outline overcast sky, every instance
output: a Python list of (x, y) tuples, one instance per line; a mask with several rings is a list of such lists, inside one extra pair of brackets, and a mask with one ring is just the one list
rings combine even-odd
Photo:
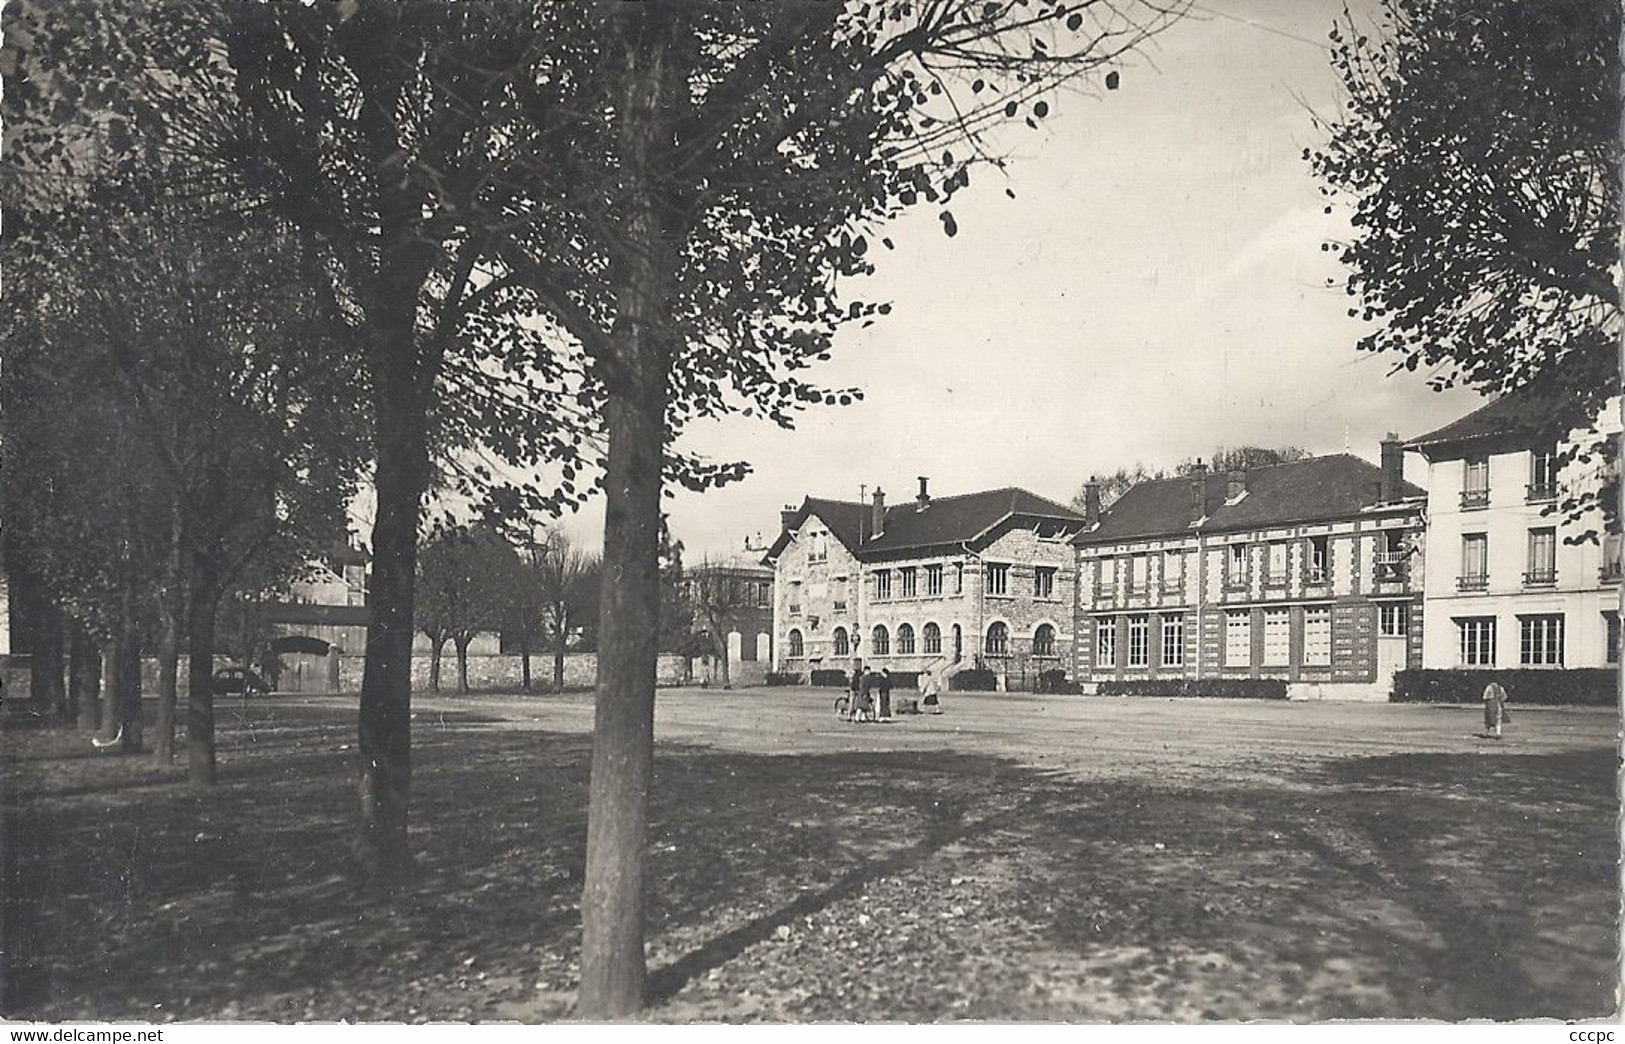
[[(1378, 440), (1391, 429), (1409, 438), (1477, 406), (1473, 392), (1433, 393), (1417, 374), (1388, 375), (1393, 360), (1354, 351), (1364, 326), (1346, 315), (1349, 298), (1324, 284), (1344, 272), (1321, 244), (1347, 230), (1343, 213), (1328, 216), (1301, 151), (1318, 140), (1304, 104), (1329, 112), (1339, 97), (1324, 40), (1344, 0), (1201, 0), (1201, 8), (1122, 69), (1120, 90), (1059, 98), (1043, 129), (1007, 139), (1013, 202), (993, 172), (982, 172), (953, 206), (960, 233), (945, 238), (932, 208), (919, 210), (889, 231), (898, 248), (879, 257), (880, 272), (859, 289), (868, 299), (890, 299), (894, 311), (870, 329), (843, 331), (834, 359), (815, 374), (824, 385), (865, 388), (862, 404), (804, 412), (793, 431), (737, 417), (687, 434), (691, 450), (750, 461), (755, 473), (742, 482), (701, 495), (680, 491), (670, 507), (673, 528), (693, 559), (736, 551), (748, 535), (775, 536), (779, 508), (808, 494), (856, 499), (860, 484), (883, 487), (891, 500), (912, 498), (918, 474), (928, 476), (935, 496), (1013, 485), (1065, 502), (1089, 475), (1142, 461), (1158, 467), (1209, 453), (1216, 444), (1300, 445), (1318, 454), (1350, 450), (1375, 462)], [(565, 524), (586, 543), (600, 543), (603, 505), (599, 500)]]

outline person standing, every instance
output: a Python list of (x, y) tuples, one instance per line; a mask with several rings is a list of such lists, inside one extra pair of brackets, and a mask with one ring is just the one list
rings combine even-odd
[(892, 722), (891, 707), (892, 684), (888, 668), (882, 668), (878, 682), (879, 694), (879, 722)]
[(940, 683), (935, 670), (928, 667), (921, 675), (922, 706), (929, 708), (929, 712), (935, 714), (942, 714), (940, 699)]
[(847, 720), (854, 723), (859, 720), (864, 677), (864, 672), (861, 661), (855, 661), (849, 684), (849, 701), (847, 709)]
[(1502, 728), (1507, 715), (1505, 707), (1508, 697), (1506, 690), (1496, 681), (1492, 680), (1485, 688), (1483, 693), (1485, 730), (1488, 738), (1502, 739)]

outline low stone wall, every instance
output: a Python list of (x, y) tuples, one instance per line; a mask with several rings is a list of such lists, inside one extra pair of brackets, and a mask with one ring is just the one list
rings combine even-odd
[[(468, 656), (468, 673), (470, 689), (516, 691), (520, 688), (522, 674), (521, 657), (505, 655)], [(323, 657), (307, 657), (302, 677), (285, 668), (280, 687), (283, 691), (331, 692)], [(566, 688), (586, 689), (597, 683), (597, 654), (592, 652), (566, 654), (564, 676)], [(682, 685), (691, 680), (687, 658), (677, 654), (660, 654), (657, 663), (657, 685), (665, 686)], [(365, 658), (357, 655), (338, 656), (338, 692), (360, 692)], [(536, 692), (550, 689), (555, 674), (552, 654), (531, 656), (532, 687)], [(430, 657), (423, 655), (412, 658), (413, 691), (429, 692)], [(441, 664), (441, 692), (457, 692), (458, 685), (456, 654), (448, 652)], [(156, 659), (143, 659), (142, 670), (143, 691), (156, 691), (159, 671)], [(177, 690), (182, 697), (188, 692), (188, 656), (181, 655)]]

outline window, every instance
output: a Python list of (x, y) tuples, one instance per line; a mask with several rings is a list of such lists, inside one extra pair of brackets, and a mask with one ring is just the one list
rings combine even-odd
[(899, 573), (901, 592), (901, 597), (906, 598), (917, 597), (917, 567), (901, 567)]
[(1115, 592), (1117, 580), (1117, 563), (1115, 558), (1102, 558), (1099, 564), (1099, 586), (1102, 593), (1111, 594)]
[(1008, 654), (1008, 629), (1005, 623), (995, 621), (987, 630), (985, 641), (985, 653), (992, 656), (1003, 656)]
[(1531, 454), (1531, 467), (1529, 484), (1527, 490), (1527, 501), (1532, 502), (1550, 501), (1556, 499), (1557, 473), (1558, 462), (1555, 447), (1545, 447), (1534, 450)]
[(1032, 642), (1033, 655), (1040, 657), (1052, 657), (1056, 655), (1055, 632), (1053, 626), (1046, 624), (1040, 624), (1035, 630)]
[(1528, 568), (1524, 580), (1526, 586), (1549, 586), (1555, 584), (1555, 551), (1556, 545), (1555, 528), (1551, 527), (1531, 528), (1528, 535)]
[(1601, 580), (1606, 581), (1620, 580), (1621, 572), (1621, 534), (1615, 533), (1607, 533), (1603, 536), (1602, 545), (1602, 563), (1599, 574)]
[(790, 581), (787, 600), (787, 607), (789, 614), (796, 615), (801, 612), (802, 600), (802, 581)]
[(787, 641), (788, 657), (797, 658), (804, 656), (803, 639), (802, 634), (799, 629), (792, 629), (788, 632)]
[(1604, 617), (1606, 640), (1606, 663), (1610, 665), (1618, 665), (1620, 658), (1621, 634), (1621, 618), (1618, 610), (1605, 612)]
[(1149, 662), (1149, 618), (1145, 615), (1138, 615), (1128, 618), (1128, 667), (1146, 667)]
[(1381, 548), (1377, 553), (1376, 562), (1376, 579), (1379, 583), (1387, 581), (1403, 581), (1406, 576), (1406, 564), (1408, 557), (1405, 532), (1402, 528), (1390, 528), (1382, 531)]
[(1168, 614), (1161, 617), (1161, 664), (1166, 667), (1178, 667), (1184, 665), (1184, 621), (1182, 616), (1177, 614)]
[(1288, 578), (1288, 544), (1279, 540), (1269, 544), (1266, 571), (1266, 583), (1277, 586), (1283, 586), (1287, 584)]
[(1460, 666), (1471, 667), (1487, 667), (1495, 665), (1495, 641), (1496, 621), (1494, 617), (1456, 618), (1459, 645), (1458, 658)]
[(871, 654), (881, 656), (890, 655), (890, 646), (889, 633), (885, 625), (877, 625), (873, 628), (871, 642)]
[(1055, 567), (1040, 566), (1035, 568), (1034, 577), (1034, 595), (1038, 598), (1048, 599), (1054, 597), (1054, 579), (1057, 571)]
[(821, 531), (811, 534), (808, 561), (813, 562), (821, 562), (827, 559), (828, 549), (827, 534)]
[(1290, 645), (1291, 623), (1290, 610), (1285, 608), (1269, 609), (1264, 612), (1264, 636), (1263, 665), (1268, 666), (1287, 666), (1290, 662)]
[(877, 601), (889, 600), (891, 596), (891, 570), (883, 569), (874, 572), (875, 584), (875, 597)]
[(832, 637), (832, 649), (834, 655), (843, 657), (850, 654), (850, 644), (847, 630), (838, 626), (834, 631)]
[(1520, 641), (1520, 664), (1527, 666), (1561, 666), (1563, 662), (1564, 628), (1564, 616), (1560, 614), (1519, 615)]
[(1144, 554), (1137, 554), (1129, 557), (1129, 575), (1128, 580), (1130, 593), (1142, 593), (1147, 589), (1149, 556)]
[(1482, 508), (1489, 504), (1489, 462), (1487, 457), (1480, 456), (1466, 459), (1464, 463), (1464, 478), (1461, 499), (1461, 507), (1465, 509)]
[(1329, 607), (1307, 607), (1304, 612), (1304, 645), (1302, 662), (1304, 666), (1329, 666), (1331, 662), (1331, 611)]
[(1184, 553), (1177, 551), (1170, 551), (1164, 553), (1162, 567), (1162, 587), (1165, 592), (1177, 592), (1183, 589), (1184, 575)]
[(912, 655), (915, 651), (915, 633), (911, 625), (904, 623), (897, 627), (897, 653), (904, 655)]
[(925, 566), (926, 578), (926, 596), (940, 596), (943, 592), (943, 566), (939, 564)]
[(955, 563), (954, 568), (954, 593), (959, 594), (963, 593), (964, 585), (963, 581), (964, 571), (964, 565), (961, 563)]
[(1463, 534), (1462, 541), (1462, 567), (1458, 582), (1458, 590), (1484, 590), (1487, 586), (1487, 535), (1483, 533)]
[(1378, 607), (1379, 615), (1379, 624), (1378, 633), (1380, 637), (1407, 637), (1409, 632), (1409, 605), (1405, 603), (1380, 603)]
[(1231, 544), (1226, 549), (1226, 561), (1225, 584), (1230, 587), (1245, 587), (1247, 582), (1246, 569), (1247, 547), (1243, 544)]
[(1309, 537), (1309, 557), (1307, 573), (1307, 582), (1314, 584), (1326, 583), (1329, 573), (1329, 537), (1324, 535)]
[(1251, 643), (1250, 612), (1246, 610), (1226, 612), (1225, 643), (1225, 666), (1248, 666), (1251, 662)]
[(848, 578), (845, 574), (832, 578), (832, 588), (834, 592), (833, 611), (839, 613), (847, 611), (847, 589)]
[(762, 608), (771, 607), (771, 599), (772, 585), (771, 581), (762, 581), (757, 584), (756, 606)]
[(942, 637), (940, 627), (934, 623), (927, 623), (922, 630), (923, 652), (927, 654), (940, 654), (942, 650)]
[(1009, 565), (1005, 564), (987, 564), (986, 573), (987, 595), (1002, 596), (1008, 594)]
[(956, 623), (952, 627), (952, 656), (955, 663), (961, 659), (963, 652), (962, 631), (960, 625)]
[(1096, 624), (1096, 663), (1098, 667), (1105, 667), (1116, 666), (1116, 619), (1099, 619)]

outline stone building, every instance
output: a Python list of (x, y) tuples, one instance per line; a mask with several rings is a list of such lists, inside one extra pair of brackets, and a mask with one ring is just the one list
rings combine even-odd
[(1079, 573), (1074, 676), (1081, 681), (1278, 677), (1288, 682), (1291, 697), (1386, 699), (1394, 670), (1421, 664), (1423, 491), (1402, 479), (1403, 448), (1396, 436), (1382, 444), (1382, 468), (1346, 453), (1220, 475), (1201, 470), (1189, 476), (1139, 483), (1102, 512), (1095, 489), (1086, 490), (1087, 529), (1075, 539)]
[(923, 476), (913, 502), (887, 506), (883, 490), (876, 489), (870, 503), (812, 498), (782, 513), (782, 531), (765, 556), (776, 575), (773, 626), (777, 670), (808, 675), (819, 668), (849, 670), (855, 660), (897, 671), (915, 671), (930, 665), (947, 668), (948, 675), (978, 663), (994, 670), (1002, 687), (1031, 687), (1041, 670), (1065, 669), (1071, 657), (1075, 561), (1069, 541), (1082, 529), (1083, 517), (1069, 508), (1015, 487), (933, 499)]
[[(728, 658), (727, 680), (734, 686), (762, 684), (772, 659), (772, 633), (774, 570), (761, 561), (761, 548), (746, 544), (746, 553), (717, 560), (705, 560), (684, 570), (683, 595), (694, 615), (692, 631), (709, 636), (712, 614), (718, 618)], [(721, 684), (722, 670), (715, 653), (697, 657), (696, 679), (707, 684)]]
[[(1550, 419), (1559, 413), (1558, 392), (1531, 387), (1506, 395), (1452, 423), (1410, 441), (1406, 447), (1421, 454), (1428, 462), (1427, 501), (1430, 556), (1426, 575), (1423, 665), (1429, 668), (1543, 668), (1616, 666), (1619, 660), (1620, 596), (1620, 543), (1618, 534), (1604, 534), (1596, 541), (1582, 538), (1584, 531), (1602, 528), (1601, 511), (1581, 520), (1568, 519), (1558, 503), (1565, 494), (1600, 488), (1606, 465), (1598, 459), (1561, 463), (1575, 433), (1552, 431)], [(1617, 398), (1602, 415), (1600, 432), (1616, 440), (1620, 430)]]

